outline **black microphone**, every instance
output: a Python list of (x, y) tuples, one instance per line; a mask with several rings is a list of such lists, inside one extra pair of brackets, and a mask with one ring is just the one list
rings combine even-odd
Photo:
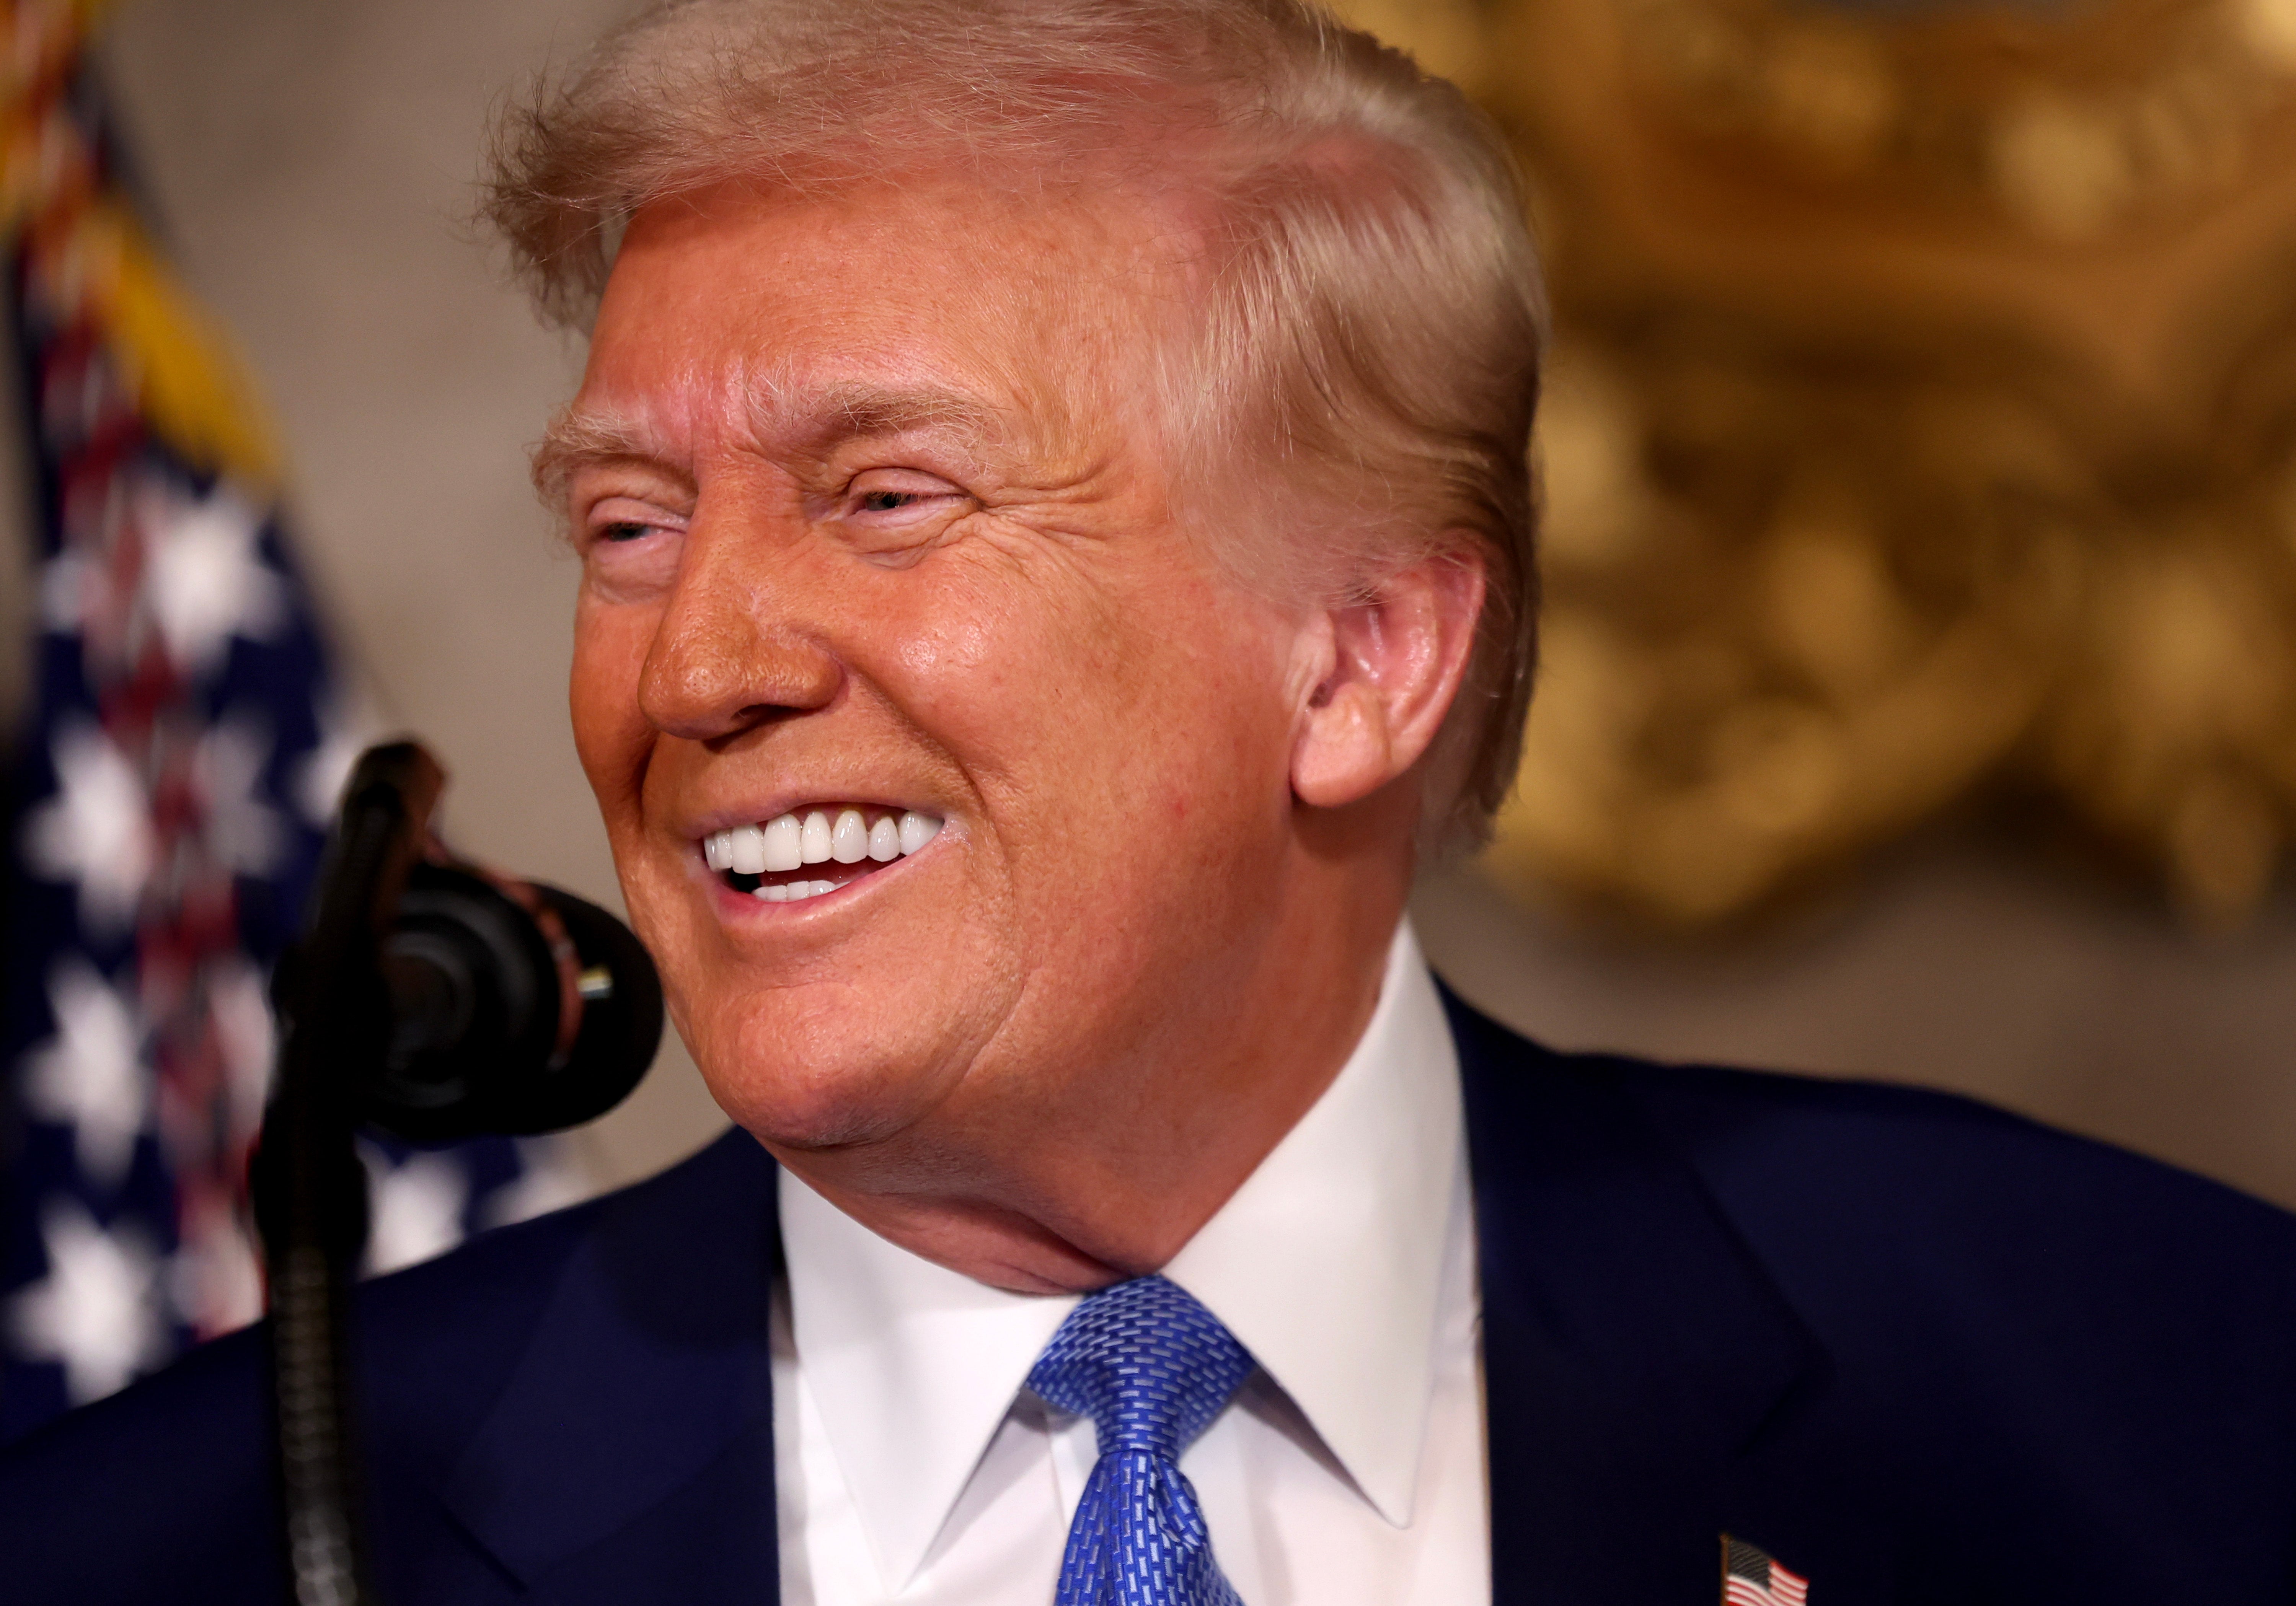
[(365, 1181), (352, 1135), (366, 1124), (421, 1142), (554, 1131), (603, 1114), (643, 1078), (660, 1038), (663, 1004), (657, 973), (634, 935), (604, 911), (559, 889), (497, 876), (447, 857), (429, 828), (445, 773), (419, 744), (404, 741), (368, 750), (347, 784), (306, 930), (275, 974), (274, 991), (284, 1028), (275, 1083), (250, 1178), (268, 1281), (275, 1435), (283, 1554), (298, 1606), (369, 1606), (374, 1601), (360, 1517), (354, 1403), (348, 1355), (351, 1280), (366, 1233)]
[(389, 1038), (377, 1069), (355, 1101), (363, 1120), (416, 1143), (447, 1141), (485, 1134), (529, 1135), (561, 1129), (591, 1120), (618, 1104), (644, 1076), (661, 1039), (663, 1007), (659, 979), (643, 946), (620, 922), (594, 905), (556, 888), (496, 876), (466, 864), (433, 859), (412, 866), (377, 959), (389, 999)]
[[(341, 895), (375, 924), (364, 963), (336, 963), (330, 1004), (319, 1010), (336, 1016), (335, 1091), (350, 1119), (414, 1143), (447, 1143), (487, 1135), (531, 1135), (581, 1125), (611, 1110), (642, 1080), (658, 1049), (665, 1020), (659, 975), (636, 935), (607, 911), (556, 887), (516, 879), (451, 856), (429, 830), (429, 814), (443, 775), (418, 744), (399, 742), (368, 750), (357, 765), (321, 881), (319, 906)], [(400, 868), (353, 891), (343, 884), (364, 874), (344, 849), (363, 804), (396, 818)], [(319, 933), (316, 929), (283, 957), (274, 979), (274, 998), (291, 1032), (299, 1005), (310, 1012)]]

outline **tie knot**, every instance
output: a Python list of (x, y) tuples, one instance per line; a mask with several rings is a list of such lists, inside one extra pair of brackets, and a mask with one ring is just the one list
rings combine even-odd
[(1184, 1290), (1160, 1276), (1149, 1276), (1111, 1286), (1089, 1296), (1063, 1321), (1029, 1375), (1029, 1386), (1046, 1401), (1094, 1421), (1103, 1457), (1121, 1449), (1144, 1451), (1171, 1461), (1209, 1425), (1253, 1367), (1252, 1357), (1217, 1318)]

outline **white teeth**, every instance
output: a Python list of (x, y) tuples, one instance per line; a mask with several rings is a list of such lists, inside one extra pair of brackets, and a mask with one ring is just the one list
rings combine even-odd
[(899, 850), (904, 856), (915, 853), (931, 840), (940, 828), (942, 822), (936, 817), (910, 811), (902, 815), (898, 828)]
[[(944, 823), (939, 817), (914, 811), (878, 818), (873, 826), (860, 808), (844, 807), (832, 819), (825, 809), (784, 814), (762, 825), (743, 825), (711, 833), (701, 841), (706, 864), (713, 872), (758, 876), (829, 862), (849, 864), (866, 859), (882, 864), (918, 851), (936, 836)], [(835, 881), (800, 880), (774, 888), (753, 888), (754, 895), (767, 901), (793, 901), (835, 889)]]
[(738, 873), (758, 874), (765, 871), (765, 861), (763, 834), (757, 826), (737, 827), (729, 832), (726, 851), (728, 868)]
[(881, 817), (869, 830), (867, 843), (867, 856), (875, 862), (889, 862), (901, 855), (899, 830), (896, 823), (890, 816)]
[(752, 895), (771, 902), (800, 901), (835, 890), (838, 884), (827, 879), (795, 881), (781, 885), (758, 887)]
[(786, 814), (775, 819), (764, 828), (764, 847), (765, 870), (769, 873), (797, 869), (803, 861), (800, 824), (795, 814)]
[(808, 864), (826, 862), (831, 859), (832, 851), (832, 837), (827, 815), (820, 810), (809, 812), (804, 818), (801, 839), (801, 863)]

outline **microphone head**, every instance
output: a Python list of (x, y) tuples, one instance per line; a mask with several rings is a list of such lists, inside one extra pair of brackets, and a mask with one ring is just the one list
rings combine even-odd
[(485, 1134), (523, 1135), (558, 1130), (593, 1119), (619, 1103), (644, 1077), (659, 1045), (664, 1015), (658, 974), (635, 935), (606, 911), (555, 888), (494, 878), (463, 865), (421, 862), (410, 870), (396, 920), (380, 944), (380, 966), (390, 999), (390, 1036), (379, 1070), (357, 1100), (360, 1118), (413, 1142), (444, 1142)]

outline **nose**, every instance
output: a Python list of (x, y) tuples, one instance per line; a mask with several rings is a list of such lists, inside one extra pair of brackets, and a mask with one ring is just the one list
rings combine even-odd
[(793, 580), (791, 544), (773, 540), (767, 531), (729, 527), (730, 521), (697, 519), (688, 531), (678, 578), (648, 651), (638, 687), (641, 710), (653, 725), (668, 733), (705, 742), (730, 736), (779, 714), (822, 709), (835, 696), (843, 674), (838, 660), (808, 637), (796, 606), (808, 588)]

